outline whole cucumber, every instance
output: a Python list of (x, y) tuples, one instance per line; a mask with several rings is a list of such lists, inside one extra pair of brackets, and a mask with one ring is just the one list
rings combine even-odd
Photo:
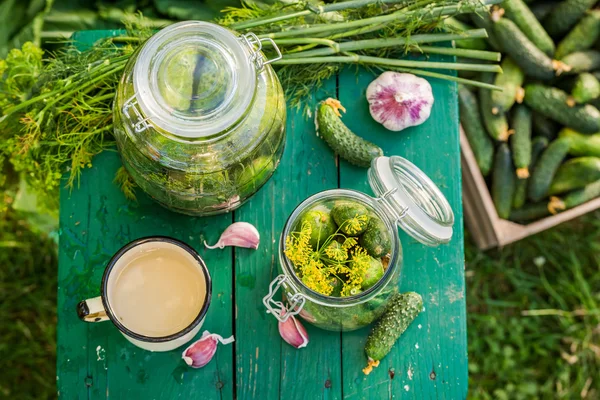
[(593, 50), (587, 50), (583, 51), (574, 52), (562, 58), (562, 62), (567, 65), (571, 69), (566, 73), (574, 74), (593, 71), (600, 68), (600, 52)]
[(460, 120), (478, 165), (483, 175), (487, 176), (491, 168), (493, 161), (494, 149), (493, 144), (483, 125), (476, 96), (468, 89), (463, 85), (459, 83), (459, 102)]
[(545, 0), (543, 1), (537, 1), (533, 3), (530, 7), (531, 11), (535, 16), (538, 21), (543, 21), (548, 14), (555, 8), (559, 1), (553, 0)]
[(600, 179), (600, 158), (596, 157), (576, 157), (565, 162), (558, 168), (548, 192), (551, 195), (561, 194), (572, 190), (581, 188), (595, 181)]
[(540, 219), (549, 215), (548, 204), (547, 202), (543, 202), (539, 203), (533, 203), (527, 204), (521, 208), (513, 210), (509, 216), (509, 220), (515, 222), (520, 223), (524, 223)]
[(510, 214), (516, 187), (516, 178), (510, 151), (506, 143), (502, 143), (497, 149), (495, 157), (491, 189), (492, 198), (499, 217), (506, 220)]
[(512, 127), (514, 133), (511, 137), (511, 147), (514, 164), (516, 168), (516, 174), (519, 179), (525, 179), (529, 177), (529, 168), (531, 160), (532, 143), (531, 139), (532, 121), (532, 115), (530, 109), (524, 105), (519, 105), (514, 108), (512, 122)]
[(543, 21), (543, 25), (548, 33), (553, 37), (559, 37), (567, 33), (584, 15), (587, 10), (593, 7), (597, 0), (565, 0), (558, 4)]
[(537, 163), (529, 181), (528, 192), (528, 196), (532, 201), (537, 202), (546, 197), (552, 181), (559, 167), (569, 151), (569, 144), (568, 140), (562, 139), (557, 139), (551, 143), (548, 147), (542, 154), (539, 161)]
[(556, 197), (552, 197), (547, 207), (552, 214), (556, 214), (558, 212), (572, 208), (592, 200), (600, 195), (600, 180), (599, 180), (585, 186), (584, 188), (571, 192), (562, 198)]
[(583, 73), (578, 75), (575, 81), (573, 89), (571, 93), (574, 100), (578, 103), (586, 103), (591, 101), (600, 97), (600, 83), (596, 77), (592, 74), (588, 73)]
[(565, 56), (574, 52), (590, 49), (600, 36), (600, 10), (592, 10), (583, 18), (581, 20), (558, 45), (556, 51), (556, 58), (560, 59)]
[(591, 156), (600, 157), (600, 133), (589, 135), (582, 134), (569, 128), (565, 128), (559, 132), (559, 137), (568, 140), (570, 144), (569, 154), (575, 156)]
[(365, 347), (365, 352), (368, 359), (368, 366), (362, 370), (367, 376), (372, 370), (372, 368), (378, 366), (380, 361), (388, 354), (395, 343), (422, 310), (423, 306), (422, 296), (414, 292), (406, 292), (408, 293), (395, 294), (391, 299), (382, 317), (376, 324), (367, 339)]
[(555, 51), (555, 46), (553, 41), (546, 31), (527, 5), (521, 0), (504, 0), (501, 5), (504, 8), (506, 17), (514, 22), (517, 26), (537, 48), (544, 52), (547, 56), (552, 57)]
[[(505, 113), (494, 113), (494, 106), (492, 100), (492, 91), (488, 89), (480, 88), (479, 93), (480, 109), (484, 124), (489, 135), (494, 139), (503, 142), (508, 141), (509, 131), (508, 121)], [(495, 76), (494, 73), (486, 73), (482, 73), (481, 79), (483, 82), (492, 84), (495, 80)]]
[(532, 128), (535, 135), (545, 137), (549, 141), (554, 140), (557, 136), (560, 129), (560, 125), (551, 119), (548, 118), (537, 112), (533, 112), (532, 119)]
[(550, 87), (539, 84), (530, 84), (525, 87), (525, 103), (533, 110), (543, 115), (560, 123), (583, 133), (592, 133), (600, 131), (600, 111), (591, 105), (578, 105), (570, 106), (571, 101), (569, 95), (560, 89)]
[(317, 132), (338, 155), (352, 164), (363, 167), (369, 167), (372, 160), (375, 158), (383, 155), (382, 149), (374, 144), (354, 134), (341, 120), (339, 110), (345, 111), (338, 100), (330, 98), (318, 104), (315, 120)]
[(494, 114), (501, 113), (509, 111), (515, 102), (522, 103), (524, 95), (524, 90), (522, 87), (525, 76), (523, 72), (517, 64), (509, 57), (505, 57), (501, 64), (503, 72), (502, 74), (497, 74), (495, 80), (495, 85), (501, 87), (502, 91), (497, 90), (491, 92), (492, 112)]
[[(529, 171), (531, 175), (535, 168), (535, 166), (541, 154), (546, 148), (548, 145), (548, 140), (544, 137), (537, 137), (532, 141), (531, 156), (530, 166)], [(521, 208), (525, 204), (527, 196), (527, 190), (529, 179), (518, 179), (517, 182), (514, 196), (513, 201), (513, 209), (517, 209)], [(511, 211), (511, 216), (508, 218), (512, 220), (513, 213)]]

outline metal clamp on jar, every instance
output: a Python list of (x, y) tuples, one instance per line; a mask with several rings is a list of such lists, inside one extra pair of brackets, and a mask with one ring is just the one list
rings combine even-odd
[[(366, 326), (381, 316), (392, 295), (397, 292), (401, 276), (402, 258), (402, 250), (397, 227), (427, 246), (436, 246), (450, 241), (453, 233), (454, 214), (447, 200), (436, 185), (417, 167), (409, 161), (401, 157), (379, 157), (373, 161), (368, 172), (369, 183), (377, 197), (371, 197), (358, 191), (339, 189), (327, 190), (316, 194), (303, 201), (293, 212), (286, 222), (280, 241), (279, 254), (281, 273), (271, 284), (269, 292), (262, 301), (268, 312), (284, 323), (292, 315), (299, 315), (307, 321), (323, 329), (350, 331)], [(326, 296), (309, 289), (297, 275), (294, 265), (285, 254), (286, 238), (296, 228), (301, 217), (308, 210), (339, 200), (349, 200), (362, 204), (383, 222), (391, 237), (391, 248), (388, 265), (381, 279), (371, 287), (355, 295), (343, 297)], [(285, 301), (277, 301), (273, 298), (280, 289)]]
[[(215, 24), (197, 21), (188, 21), (172, 25), (155, 34), (131, 57), (120, 82), (114, 107), (115, 135), (123, 163), (137, 185), (163, 206), (175, 211), (192, 215), (210, 215), (229, 211), (238, 207), (258, 190), (270, 177), (279, 163), (285, 141), (286, 106), (281, 86), (275, 73), (269, 64), (282, 56), (272, 39), (260, 39), (252, 33), (241, 35)], [(266, 59), (261, 47), (266, 40), (277, 55), (274, 59)]]

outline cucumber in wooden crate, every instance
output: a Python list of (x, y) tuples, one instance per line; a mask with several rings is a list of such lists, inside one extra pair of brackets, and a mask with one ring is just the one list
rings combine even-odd
[(581, 19), (567, 35), (558, 45), (556, 49), (556, 58), (560, 59), (565, 56), (574, 52), (584, 50), (591, 48), (600, 36), (600, 10), (591, 10), (585, 17)]
[(575, 156), (593, 156), (600, 157), (600, 133), (591, 135), (582, 134), (574, 130), (568, 128), (564, 128), (559, 132), (559, 137), (568, 140), (570, 144), (569, 150), (569, 154)]
[(485, 176), (487, 176), (492, 166), (494, 154), (494, 149), (493, 144), (483, 125), (476, 96), (468, 89), (463, 85), (459, 85), (459, 100), (460, 120), (481, 172)]
[(573, 98), (576, 103), (587, 103), (591, 101), (600, 97), (600, 83), (596, 77), (592, 74), (588, 73), (581, 73), (576, 79), (571, 93)]
[[(548, 145), (548, 139), (544, 137), (536, 137), (532, 142), (531, 148), (531, 152), (530, 169), (529, 167), (530, 174), (533, 173), (536, 164), (541, 154), (546, 148)], [(526, 202), (527, 194), (527, 190), (529, 179), (521, 179), (517, 180), (515, 192), (512, 205), (514, 209), (518, 209), (524, 206)]]
[(567, 65), (571, 69), (568, 71), (564, 71), (573, 74), (584, 72), (588, 72), (593, 71), (600, 68), (600, 52), (593, 50), (587, 50), (572, 53), (562, 58), (562, 62)]
[(533, 110), (545, 116), (583, 133), (592, 133), (600, 131), (600, 111), (592, 105), (580, 105), (570, 106), (572, 102), (569, 95), (565, 92), (559, 89), (539, 84), (530, 84), (525, 86), (525, 103)]
[(561, 128), (559, 124), (551, 119), (548, 118), (537, 112), (533, 112), (532, 119), (532, 129), (535, 135), (545, 137), (549, 141), (554, 140), (557, 136)]
[(593, 7), (597, 0), (566, 0), (559, 3), (550, 13), (543, 22), (543, 25), (547, 32), (553, 37), (558, 37), (567, 33), (585, 14), (587, 10)]
[(512, 129), (514, 133), (511, 137), (511, 147), (514, 165), (516, 169), (516, 174), (519, 179), (525, 179), (529, 177), (529, 167), (531, 160), (532, 143), (531, 142), (532, 118), (531, 111), (524, 105), (517, 105), (514, 109), (512, 115)]
[(524, 223), (534, 221), (545, 217), (550, 215), (547, 202), (542, 202), (538, 203), (531, 203), (527, 204), (521, 208), (512, 210), (512, 211), (508, 219), (511, 221), (519, 223)]
[(569, 191), (581, 188), (595, 181), (600, 179), (600, 158), (596, 157), (578, 157), (566, 161), (558, 168), (548, 192), (551, 195), (561, 194)]
[[(479, 91), (479, 99), (482, 118), (487, 131), (492, 138), (498, 141), (504, 142), (508, 140), (509, 132), (508, 122), (505, 113), (498, 113), (494, 114), (494, 105), (492, 101), (492, 91), (488, 89), (482, 88)], [(481, 74), (481, 79), (483, 82), (493, 84), (495, 80), (495, 73), (485, 73)]]
[(540, 157), (540, 159), (537, 163), (529, 181), (528, 190), (528, 196), (532, 201), (536, 202), (546, 197), (552, 181), (557, 170), (566, 156), (569, 150), (569, 141), (564, 139), (557, 139), (550, 144)]
[(553, 214), (575, 207), (594, 199), (600, 196), (600, 180), (599, 180), (587, 185), (583, 188), (569, 193), (562, 197), (551, 197), (550, 201), (547, 206), (548, 210)]
[(501, 7), (505, 10), (505, 16), (514, 22), (517, 26), (537, 48), (544, 52), (547, 56), (552, 57), (555, 51), (555, 45), (552, 39), (545, 30), (542, 25), (535, 16), (527, 5), (521, 0), (506, 0), (501, 3)]
[(496, 150), (492, 180), (491, 189), (492, 198), (499, 217), (505, 219), (509, 217), (511, 211), (513, 199), (516, 187), (516, 177), (509, 148), (506, 143), (502, 143)]
[(502, 74), (497, 74), (495, 78), (494, 84), (502, 88), (502, 91), (496, 90), (491, 92), (492, 113), (495, 114), (501, 113), (509, 111), (515, 102), (522, 103), (524, 96), (524, 90), (522, 86), (524, 81), (525, 75), (518, 65), (509, 57), (504, 57), (501, 65), (503, 72)]

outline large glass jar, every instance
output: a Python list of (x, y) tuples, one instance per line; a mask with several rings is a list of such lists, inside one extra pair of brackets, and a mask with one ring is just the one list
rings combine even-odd
[[(261, 187), (271, 176), (278, 164), (284, 147), (286, 108), (281, 86), (275, 73), (261, 50), (264, 41), (251, 34), (241, 35), (215, 24), (197, 21), (188, 21), (172, 25), (158, 32), (142, 45), (128, 63), (118, 87), (114, 109), (115, 136), (123, 163), (137, 185), (160, 204), (174, 211), (192, 215), (210, 215), (229, 211), (238, 207)], [(273, 42), (266, 39), (275, 51), (279, 52)]]
[[(450, 241), (453, 231), (454, 216), (449, 203), (434, 183), (418, 168), (406, 159), (395, 156), (374, 159), (368, 173), (369, 184), (377, 197), (371, 197), (358, 191), (339, 189), (328, 190), (315, 194), (298, 205), (286, 222), (280, 239), (279, 254), (281, 274), (271, 283), (269, 293), (262, 301), (270, 313), (282, 322), (293, 315), (299, 315), (307, 321), (323, 329), (337, 331), (349, 331), (358, 329), (371, 323), (382, 315), (392, 295), (398, 292), (403, 258), (401, 245), (398, 232), (399, 227), (420, 242), (429, 246), (436, 246)], [(352, 296), (344, 297), (325, 296), (308, 288), (297, 275), (294, 266), (284, 253), (286, 244), (285, 238), (295, 229), (305, 212), (341, 200), (350, 200), (361, 204), (383, 221), (392, 239), (389, 262), (381, 279), (369, 289)], [(273, 300), (280, 288), (283, 293), (284, 301)]]

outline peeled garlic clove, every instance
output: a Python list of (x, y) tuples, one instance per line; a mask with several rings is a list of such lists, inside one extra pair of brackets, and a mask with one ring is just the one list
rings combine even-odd
[(309, 338), (306, 330), (300, 322), (292, 315), (284, 322), (279, 322), (278, 326), (281, 337), (289, 344), (298, 349), (301, 348), (306, 347), (309, 341)]
[(232, 336), (226, 339), (216, 334), (212, 334), (207, 331), (204, 331), (202, 337), (183, 351), (182, 358), (186, 363), (189, 366), (193, 368), (201, 368), (210, 362), (216, 351), (218, 342), (225, 345), (234, 342), (234, 337)]
[(232, 246), (257, 249), (260, 241), (260, 236), (258, 231), (252, 224), (245, 222), (237, 222), (230, 225), (222, 234), (218, 242), (212, 246), (208, 245), (206, 241), (204, 243), (206, 247), (210, 249), (221, 248), (221, 249), (227, 246)]
[(434, 100), (431, 86), (427, 80), (411, 74), (388, 71), (383, 73), (368, 86), (366, 93), (372, 118), (391, 131), (399, 131), (412, 126), (420, 125), (429, 118)]

